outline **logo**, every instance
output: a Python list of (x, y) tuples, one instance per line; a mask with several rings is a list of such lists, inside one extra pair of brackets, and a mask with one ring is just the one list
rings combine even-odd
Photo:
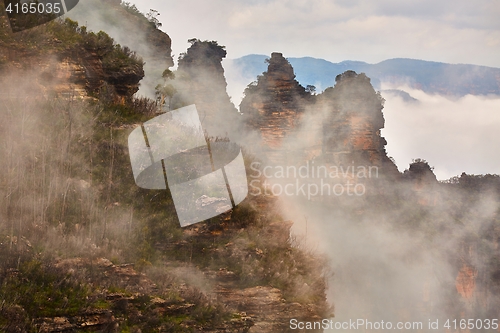
[(32, 28), (46, 23), (56, 18), (65, 14), (75, 7), (78, 4), (79, 0), (4, 0), (5, 10), (9, 19), (11, 28), (13, 32), (18, 32)]
[(131, 163), (135, 181), (139, 187), (147, 189), (170, 189), (179, 220), (182, 227), (194, 224), (219, 215), (230, 210), (244, 200), (248, 193), (248, 187), (245, 166), (241, 150), (238, 145), (224, 140), (207, 141), (195, 105), (190, 105), (164, 114), (147, 121), (140, 127), (133, 130), (129, 136), (128, 141)]

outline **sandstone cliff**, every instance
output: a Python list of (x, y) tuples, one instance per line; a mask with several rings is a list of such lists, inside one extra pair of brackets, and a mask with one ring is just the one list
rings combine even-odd
[(395, 176), (399, 174), (395, 165), (388, 157), (385, 150), (386, 141), (379, 132), (385, 126), (382, 112), (384, 99), (373, 89), (368, 76), (349, 71), (337, 76), (335, 87), (326, 89), (321, 95), (312, 95), (296, 81), (292, 66), (280, 53), (273, 53), (269, 61), (268, 71), (263, 73), (256, 82), (249, 85), (245, 92), (245, 97), (240, 106), (246, 126), (260, 133), (265, 156), (275, 163), (286, 161), (292, 163), (298, 163), (318, 157), (324, 163), (335, 165), (373, 165), (382, 168), (383, 173)]
[(0, 29), (0, 68), (4, 73), (15, 70), (24, 70), (26, 75), (40, 75), (40, 84), (46, 92), (54, 90), (62, 96), (76, 96), (85, 97), (89, 95), (96, 97), (104, 91), (117, 101), (130, 98), (139, 90), (139, 82), (144, 77), (143, 60), (126, 47), (122, 47), (116, 44), (113, 39), (103, 32), (96, 33), (90, 32), (84, 27), (79, 27), (77, 23), (68, 19), (64, 21), (50, 22), (43, 26), (36, 27), (30, 30), (17, 33), (11, 33), (7, 21), (2, 17)]
[(368, 77), (363, 73), (357, 74), (351, 70), (336, 76), (336, 83), (334, 87), (326, 89), (321, 96), (321, 102), (328, 111), (323, 127), (323, 143), (322, 152), (325, 158), (331, 159), (337, 163), (348, 163), (363, 160), (375, 165), (381, 165), (388, 160), (385, 149), (386, 141), (380, 134), (380, 130), (384, 127), (384, 120), (382, 112), (383, 106), (383, 98), (375, 92)]
[(246, 124), (250, 129), (257, 130), (260, 134), (265, 152), (273, 161), (283, 160), (284, 151), (291, 147), (283, 147), (284, 140), (298, 128), (303, 113), (312, 100), (312, 96), (296, 81), (293, 68), (281, 53), (274, 52), (268, 62), (268, 70), (258, 77), (257, 81), (249, 85), (245, 92), (245, 96), (240, 105), (240, 111)]
[(128, 2), (122, 2), (118, 0), (86, 0), (79, 3), (67, 16), (81, 24), (85, 24), (89, 30), (97, 32), (102, 30), (109, 34), (118, 44), (128, 47), (144, 60), (145, 64), (144, 66), (145, 76), (141, 83), (140, 90), (140, 94), (154, 99), (154, 87), (161, 82), (163, 69), (174, 65), (171, 52), (171, 40), (168, 35), (159, 29), (159, 23), (157, 18), (153, 16), (147, 17), (138, 10), (136, 6)]

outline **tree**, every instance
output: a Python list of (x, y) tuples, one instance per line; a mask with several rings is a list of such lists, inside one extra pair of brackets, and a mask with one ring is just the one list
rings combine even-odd
[(158, 28), (162, 26), (162, 22), (161, 24), (157, 17), (161, 15), (160, 14), (157, 10), (153, 9), (150, 9), (149, 13), (146, 14), (146, 17), (151, 24), (156, 28)]
[(166, 80), (171, 80), (175, 79), (175, 75), (174, 72), (167, 68), (162, 74), (162, 77)]
[(161, 107), (166, 104), (169, 112), (171, 108), (171, 101), (173, 97), (177, 91), (173, 85), (168, 82), (175, 79), (175, 74), (170, 69), (166, 69), (162, 74), (164, 81), (163, 85), (160, 84), (155, 87), (157, 100), (160, 104), (160, 108)]
[(316, 87), (313, 85), (307, 85), (305, 90), (307, 90), (305, 91), (311, 94), (314, 95), (316, 91)]

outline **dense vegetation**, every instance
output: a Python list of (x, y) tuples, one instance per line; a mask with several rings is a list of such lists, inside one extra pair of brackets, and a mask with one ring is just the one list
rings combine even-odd
[[(0, 148), (2, 172), (0, 178), (0, 296), (3, 301), (0, 307), (0, 329), (10, 332), (21, 330), (38, 331), (47, 318), (81, 316), (87, 313), (105, 313), (112, 310), (121, 331), (142, 329), (145, 333), (156, 329), (190, 331), (195, 327), (206, 330), (239, 318), (196, 287), (186, 287), (185, 277), (175, 275), (176, 270), (186, 266), (209, 275), (222, 269), (233, 276), (232, 284), (238, 288), (260, 285), (280, 288), (287, 300), (305, 304), (314, 303), (326, 314), (324, 263), (291, 242), (282, 220), (270, 201), (259, 202), (248, 200), (231, 212), (184, 230), (180, 228), (169, 191), (144, 190), (135, 185), (128, 156), (127, 137), (133, 128), (153, 116), (157, 109), (154, 100), (132, 98), (131, 92), (116, 89), (121, 74), (142, 72), (143, 61), (127, 48), (118, 45), (104, 32), (93, 33), (67, 18), (18, 34), (10, 34), (4, 25), (1, 32), (0, 57), (3, 61), (0, 135), (3, 143)], [(64, 95), (54, 91), (46, 72), (30, 65), (42, 62), (54, 55), (58, 61), (69, 55), (96, 56), (102, 65), (104, 82), (97, 90), (86, 89), (91, 98)], [(146, 292), (120, 280), (116, 266), (99, 266), (98, 261), (108, 257), (114, 265), (133, 264), (136, 270), (144, 272), (157, 287)], [(171, 306), (190, 309), (168, 312), (159, 317), (156, 296)], [(127, 299), (130, 306), (120, 307), (122, 299)], [(118, 275), (109, 282), (103, 276)], [(119, 300), (110, 298), (109, 294), (119, 294)], [(276, 233), (286, 233), (284, 237), (276, 238)]]

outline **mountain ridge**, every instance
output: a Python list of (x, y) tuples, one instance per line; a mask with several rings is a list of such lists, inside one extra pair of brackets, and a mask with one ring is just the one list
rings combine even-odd
[[(375, 88), (380, 90), (382, 82), (395, 86), (405, 85), (431, 93), (463, 96), (468, 94), (475, 95), (500, 95), (500, 68), (467, 64), (452, 64), (440, 62), (406, 58), (392, 58), (373, 64), (360, 61), (346, 60), (338, 63), (334, 63), (324, 59), (311, 57), (289, 57), (288, 59), (295, 70), (297, 80), (303, 85), (315, 85), (321, 91), (333, 85), (335, 76), (347, 70), (352, 70), (365, 73), (370, 78)], [(266, 70), (265, 60), (269, 57), (263, 55), (252, 54), (235, 59), (230, 59), (245, 77), (255, 77)]]

